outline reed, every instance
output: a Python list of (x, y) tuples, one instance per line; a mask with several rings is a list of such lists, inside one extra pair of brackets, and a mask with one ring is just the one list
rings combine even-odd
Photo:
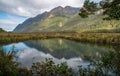
[(77, 41), (84, 42), (92, 43), (105, 44), (112, 44), (112, 45), (116, 44), (116, 45), (120, 44), (120, 34), (118, 33), (28, 33), (22, 34), (16, 33), (18, 34), (14, 33), (3, 33), (5, 34), (0, 34), (0, 43), (3, 44), (8, 43), (19, 42), (29, 40), (43, 39), (54, 38), (63, 38)]

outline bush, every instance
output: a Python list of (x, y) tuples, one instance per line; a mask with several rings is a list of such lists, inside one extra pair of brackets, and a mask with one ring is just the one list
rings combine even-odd
[(6, 52), (2, 50), (4, 49), (0, 49), (0, 76), (17, 76), (18, 73), (17, 64), (14, 60), (13, 62), (14, 55), (14, 52), (12, 52), (4, 53)]
[(50, 59), (46, 59), (46, 62), (40, 63), (41, 62), (33, 63), (33, 64), (31, 68), (31, 69), (33, 76), (35, 75), (38, 76), (73, 76), (74, 74), (72, 71), (72, 69), (68, 67), (66, 63), (57, 64), (57, 65)]

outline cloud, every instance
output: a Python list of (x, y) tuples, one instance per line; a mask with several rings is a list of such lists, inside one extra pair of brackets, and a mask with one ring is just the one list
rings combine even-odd
[(0, 12), (4, 12), (6, 13), (15, 15), (19, 16), (28, 17), (33, 17), (45, 11), (51, 10), (53, 8), (59, 6), (66, 6), (81, 7), (83, 4), (84, 0), (0, 0)]
[[(26, 19), (30, 17), (33, 17), (39, 14), (40, 14), (45, 11), (48, 11), (58, 6), (63, 6), (63, 7), (67, 6), (80, 7), (83, 5), (84, 0), (0, 0), (0, 24), (0, 28), (4, 28), (3, 29), (8, 31), (12, 31), (15, 27)], [(1, 14), (2, 11), (3, 14)]]

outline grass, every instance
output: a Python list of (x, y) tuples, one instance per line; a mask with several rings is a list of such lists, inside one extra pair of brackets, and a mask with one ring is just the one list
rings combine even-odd
[(65, 31), (69, 31), (70, 29), (70, 31), (81, 32), (88, 32), (86, 31), (95, 32), (99, 32), (100, 29), (100, 32), (104, 32), (103, 33), (105, 32), (101, 30), (104, 30), (105, 28), (106, 32), (120, 32), (120, 31), (116, 30), (119, 29), (120, 29), (120, 24), (119, 26), (120, 22), (119, 20), (103, 20), (104, 16), (100, 14), (98, 15), (91, 15), (87, 18), (82, 18), (77, 15), (72, 18), (68, 21), (67, 22), (63, 27), (62, 29), (67, 30)]
[(120, 34), (118, 33), (27, 33), (29, 34), (25, 33), (27, 34), (12, 33), (1, 33), (0, 36), (0, 43), (3, 44), (9, 43), (18, 42), (29, 40), (43, 39), (54, 38), (63, 38), (72, 40), (77, 41), (83, 42), (86, 43), (90, 43), (105, 44), (116, 45), (120, 44)]

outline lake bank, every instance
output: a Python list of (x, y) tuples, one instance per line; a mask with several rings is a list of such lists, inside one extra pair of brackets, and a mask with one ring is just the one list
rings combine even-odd
[(1, 33), (0, 36), (0, 43), (3, 44), (7, 44), (15, 42), (19, 42), (29, 40), (45, 39), (52, 38), (61, 38), (77, 41), (87, 43), (92, 43), (103, 44), (116, 45), (120, 44), (120, 33)]

